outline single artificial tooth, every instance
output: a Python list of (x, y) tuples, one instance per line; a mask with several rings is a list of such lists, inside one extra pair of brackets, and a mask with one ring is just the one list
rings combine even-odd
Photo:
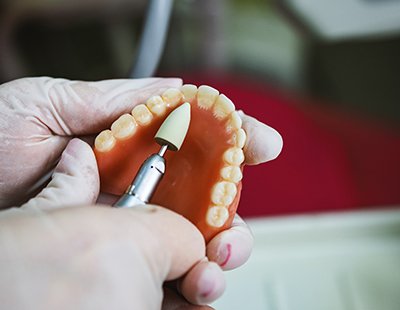
[(192, 84), (185, 84), (180, 89), (183, 94), (185, 103), (186, 102), (191, 102), (196, 98), (197, 92), (197, 86), (196, 86)]
[(167, 89), (162, 95), (162, 98), (168, 107), (176, 107), (182, 101), (183, 97), (183, 95), (181, 91), (175, 88), (169, 88), (171, 89)]
[(229, 206), (233, 201), (236, 195), (237, 191), (236, 186), (233, 182), (222, 181), (215, 184), (212, 190), (211, 198), (212, 202), (216, 205)]
[(228, 131), (228, 132), (235, 131), (241, 128), (242, 124), (242, 121), (237, 111), (234, 111), (234, 112), (230, 114), (230, 117), (227, 123), (226, 127)]
[(236, 140), (236, 146), (239, 148), (243, 148), (245, 144), (247, 136), (245, 131), (241, 128), (236, 132), (237, 137)]
[(137, 122), (138, 123), (143, 126), (149, 124), (151, 121), (153, 117), (152, 113), (149, 110), (144, 104), (140, 104), (134, 108), (133, 109), (131, 113)]
[(199, 87), (197, 95), (197, 103), (199, 107), (206, 109), (208, 109), (213, 105), (219, 94), (219, 92), (215, 89), (209, 86), (203, 85)]
[(223, 179), (234, 183), (238, 183), (242, 178), (242, 174), (241, 169), (237, 166), (228, 166), (221, 169), (220, 174)]
[(233, 103), (229, 98), (222, 94), (220, 94), (213, 107), (213, 113), (216, 117), (220, 119), (224, 119), (229, 115), (235, 110), (235, 107)]
[(218, 228), (223, 226), (228, 218), (229, 216), (229, 212), (227, 208), (219, 206), (213, 206), (208, 209), (206, 216), (206, 221), (208, 225)]
[(154, 97), (150, 97), (147, 101), (146, 104), (150, 111), (156, 115), (160, 116), (164, 114), (166, 111), (166, 104), (160, 96), (152, 96)]
[(118, 139), (125, 139), (131, 137), (136, 131), (136, 129), (137, 125), (135, 120), (132, 115), (128, 114), (124, 114), (118, 118), (111, 126), (111, 131), (114, 136)]
[(240, 148), (234, 147), (229, 149), (224, 153), (223, 157), (226, 163), (230, 165), (237, 166), (241, 164), (244, 160), (244, 154), (242, 149)]
[(233, 133), (230, 141), (232, 144), (239, 148), (243, 148), (245, 144), (246, 140), (246, 135), (245, 131), (241, 128), (240, 129)]
[(111, 131), (112, 130), (105, 130), (98, 134), (98, 135), (95, 140), (95, 149), (101, 152), (106, 152), (111, 150), (114, 146), (116, 142), (116, 140)]

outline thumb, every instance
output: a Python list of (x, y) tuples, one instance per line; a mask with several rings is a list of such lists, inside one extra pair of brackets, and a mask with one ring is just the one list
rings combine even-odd
[(242, 127), (245, 131), (247, 135), (246, 143), (244, 147), (245, 157), (245, 164), (250, 165), (256, 165), (275, 159), (281, 153), (283, 146), (283, 140), (281, 135), (274, 129), (252, 117), (247, 115), (240, 111), (239, 113), (243, 123)]
[(52, 175), (51, 180), (47, 186), (35, 197), (31, 199), (20, 208), (36, 208), (44, 210), (56, 207), (70, 205), (93, 204), (97, 198), (99, 191), (99, 177), (95, 157), (89, 145), (78, 138), (74, 138), (68, 144), (61, 156), (61, 158)]

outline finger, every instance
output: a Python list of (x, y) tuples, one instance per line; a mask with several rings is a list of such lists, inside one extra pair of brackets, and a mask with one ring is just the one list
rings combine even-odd
[(200, 306), (191, 304), (175, 290), (164, 286), (164, 293), (162, 306), (162, 310), (177, 310), (181, 309), (190, 310), (213, 310), (213, 308), (208, 306)]
[(47, 186), (36, 196), (23, 205), (22, 208), (31, 208), (48, 209), (63, 206), (87, 204), (92, 204), (96, 201), (99, 191), (99, 179), (96, 161), (92, 150), (89, 145), (79, 139), (76, 138), (71, 140), (62, 154), (61, 158), (52, 175), (51, 180)]
[[(205, 246), (203, 237), (193, 224), (181, 216), (164, 208), (149, 205), (147, 209), (142, 208), (138, 209), (132, 208), (120, 209), (103, 206), (92, 207), (84, 206), (72, 208), (59, 208), (33, 215), (23, 211), (19, 217), (15, 216), (16, 222), (9, 220), (0, 224), (0, 228), (5, 231), (12, 227), (11, 233), (16, 232), (16, 236), (28, 236), (17, 240), (12, 244), (20, 245), (27, 241), (26, 245), (21, 247), (22, 253), (15, 253), (21, 256), (22, 261), (18, 266), (45, 266), (34, 274), (33, 278), (27, 275), (25, 280), (39, 280), (34, 276), (44, 274), (44, 285), (51, 286), (53, 277), (62, 278), (66, 271), (71, 270), (75, 274), (67, 273), (67, 288), (75, 286), (85, 285), (91, 289), (88, 295), (97, 296), (97, 303), (82, 308), (100, 309), (98, 308), (110, 309), (110, 301), (118, 304), (117, 309), (128, 309), (128, 304), (133, 305), (133, 309), (160, 309), (162, 298), (162, 286), (165, 281), (183, 276), (205, 256)], [(78, 305), (87, 305), (79, 297), (71, 304)], [(45, 290), (38, 287), (40, 295)], [(65, 307), (73, 309), (81, 307)]]
[[(199, 230), (189, 221), (182, 216), (172, 211), (165, 208), (153, 205), (147, 205), (147, 208), (128, 208), (124, 209), (108, 208), (104, 208), (124, 215), (122, 216), (118, 214), (118, 224), (123, 233), (140, 245), (143, 250), (145, 260), (150, 266), (156, 278), (162, 283), (166, 281), (176, 280), (184, 275), (195, 265), (200, 261), (205, 258), (205, 246), (204, 239)], [(111, 218), (110, 223), (114, 225), (113, 221)]]
[(243, 122), (242, 126), (247, 135), (246, 143), (244, 148), (245, 156), (245, 164), (254, 165), (266, 162), (275, 159), (281, 152), (283, 145), (283, 141), (281, 135), (274, 129), (260, 122), (254, 118), (245, 114), (241, 111), (238, 112)]
[(42, 122), (54, 133), (58, 135), (81, 135), (94, 134), (107, 127), (119, 116), (124, 113), (129, 113), (135, 105), (142, 103), (151, 96), (160, 94), (166, 89), (172, 87), (180, 87), (182, 83), (181, 79), (170, 78), (172, 79), (160, 78), (108, 80), (96, 82), (73, 81), (62, 79), (54, 79), (46, 77), (22, 79), (15, 82), (21, 84), (16, 86), (24, 89), (20, 99), (27, 102), (31, 102), (33, 97), (37, 108), (37, 117)]
[(231, 228), (220, 233), (207, 244), (207, 256), (210, 260), (215, 262), (224, 270), (230, 270), (238, 267), (244, 264), (249, 258), (253, 248), (254, 240), (252, 233), (246, 223), (237, 215), (236, 215)]
[(214, 301), (222, 295), (225, 289), (226, 285), (225, 279), (222, 271), (218, 264), (204, 260), (193, 267), (181, 281), (179, 289), (183, 296), (191, 303), (199, 305), (205, 305)]

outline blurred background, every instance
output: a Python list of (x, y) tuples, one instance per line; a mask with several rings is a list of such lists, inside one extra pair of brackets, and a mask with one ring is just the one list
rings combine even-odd
[[(185, 83), (206, 84), (213, 86), (231, 98), (237, 107), (276, 128), (284, 137), (284, 148), (280, 157), (273, 162), (257, 167), (246, 167), (240, 213), (248, 219), (256, 234), (256, 251), (248, 265), (237, 273), (232, 273), (232, 288), (217, 306), (224, 309), (399, 309), (400, 261), (400, 134), (400, 0), (394, 0), (180, 0), (173, 3), (165, 45), (155, 76), (181, 76)], [(0, 81), (5, 82), (19, 77), (45, 75), (83, 80), (93, 80), (128, 77), (138, 55), (138, 48), (150, 0), (1, 0), (0, 8)], [(251, 299), (234, 299), (247, 288)], [(308, 274), (314, 285), (303, 286)], [(258, 288), (247, 285), (257, 277)], [(370, 271), (381, 267), (382, 273)], [(322, 298), (315, 298), (316, 291)]]
[[(214, 1), (183, 0), (175, 1), (165, 50), (159, 72), (187, 72), (196, 73), (205, 69), (215, 70), (254, 77), (285, 89), (301, 90), (335, 104), (356, 108), (359, 112), (396, 121), (400, 118), (398, 73), (400, 68), (400, 10), (398, 1), (394, 0), (324, 1), (285, 0), (281, 1), (263, 0), (224, 0)], [(127, 76), (133, 61), (148, 2), (144, 0), (86, 0), (76, 1), (54, 0), (1, 0), (1, 82), (25, 75), (47, 75), (90, 80)]]

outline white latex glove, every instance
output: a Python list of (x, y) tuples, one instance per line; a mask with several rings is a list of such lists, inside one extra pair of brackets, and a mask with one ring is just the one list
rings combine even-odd
[[(119, 115), (129, 112), (133, 106), (170, 87), (180, 87), (180, 79), (111, 80), (96, 82), (85, 82), (46, 78), (27, 78), (0, 85), (0, 142), (0, 208), (22, 205), (20, 209), (11, 209), (0, 213), (0, 244), (1, 272), (8, 275), (0, 278), (0, 297), (6, 298), (11, 308), (25, 307), (31, 309), (34, 304), (39, 309), (53, 308), (80, 309), (118, 308), (159, 309), (162, 301), (162, 285), (164, 281), (180, 278), (180, 292), (192, 303), (205, 304), (214, 300), (222, 294), (225, 283), (221, 269), (216, 263), (205, 260), (205, 250), (197, 229), (180, 216), (161, 208), (154, 212), (105, 208), (75, 207), (95, 204), (99, 193), (99, 182), (96, 161), (90, 146), (77, 137), (90, 136), (108, 127)], [(209, 259), (223, 265), (223, 269), (236, 268), (246, 261), (251, 251), (253, 240), (248, 227), (237, 217), (232, 228), (218, 235), (207, 245), (206, 252)], [(242, 114), (243, 126), (248, 136), (245, 152), (246, 164), (256, 164), (276, 158), (282, 147), (282, 139), (276, 131), (250, 117)], [(160, 262), (159, 257), (167, 257), (166, 261)], [(229, 243), (229, 260), (226, 251)]]

